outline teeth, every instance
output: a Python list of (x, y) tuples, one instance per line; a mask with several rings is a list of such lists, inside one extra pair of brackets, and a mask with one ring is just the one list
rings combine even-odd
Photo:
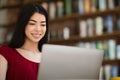
[(33, 37), (37, 38), (40, 37), (41, 34), (33, 34), (32, 33)]

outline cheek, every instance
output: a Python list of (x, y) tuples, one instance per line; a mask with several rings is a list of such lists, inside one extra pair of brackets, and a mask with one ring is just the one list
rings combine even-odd
[(25, 31), (25, 35), (29, 34), (30, 33), (32, 29), (28, 26), (26, 26)]
[(44, 33), (46, 33), (46, 28), (47, 27), (43, 28)]
[(25, 31), (27, 32), (29, 32), (35, 29), (34, 28), (33, 26), (26, 26)]

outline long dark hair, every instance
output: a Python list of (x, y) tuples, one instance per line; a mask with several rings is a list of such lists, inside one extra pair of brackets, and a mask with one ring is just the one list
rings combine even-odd
[(24, 44), (25, 40), (25, 36), (26, 38), (25, 33), (25, 28), (31, 16), (36, 12), (37, 12), (44, 15), (46, 19), (46, 32), (44, 37), (39, 41), (38, 46), (38, 47), (41, 52), (41, 48), (43, 44), (47, 42), (48, 38), (48, 16), (47, 12), (41, 5), (37, 3), (32, 3), (34, 4), (29, 4), (22, 7), (20, 13), (18, 17), (18, 21), (17, 21), (15, 30), (12, 38), (9, 44), (9, 47), (15, 48), (19, 48), (20, 47)]

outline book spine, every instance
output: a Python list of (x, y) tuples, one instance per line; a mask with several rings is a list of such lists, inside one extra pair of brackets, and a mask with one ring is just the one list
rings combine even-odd
[(80, 37), (86, 37), (87, 35), (87, 25), (86, 21), (80, 21), (79, 24), (79, 33)]
[(56, 6), (54, 2), (50, 2), (49, 5), (49, 13), (50, 19), (54, 19), (56, 16)]
[(72, 12), (72, 5), (71, 0), (64, 0), (65, 2), (64, 1), (65, 5), (65, 13), (66, 15), (70, 15)]
[(84, 4), (85, 9), (85, 13), (89, 13), (90, 12), (91, 4), (90, 6), (91, 1), (89, 0), (84, 0), (85, 2), (85, 6)]
[(79, 6), (77, 5), (79, 5), (78, 1), (80, 0), (72, 0), (72, 13), (78, 13), (79, 11), (78, 10)]
[(95, 19), (95, 23), (96, 29), (95, 30), (97, 35), (101, 35), (103, 32), (103, 18), (102, 17), (98, 17)]
[(117, 29), (120, 30), (120, 17), (118, 17), (117, 20)]
[(114, 0), (108, 0), (108, 9), (114, 9), (115, 7)]
[(107, 32), (112, 33), (113, 31), (113, 21), (112, 16), (108, 15), (107, 17), (106, 15), (105, 22), (107, 30)]
[(118, 77), (118, 73), (119, 75), (118, 70), (118, 66), (117, 65), (113, 65), (111, 69), (111, 77)]
[(117, 59), (120, 59), (120, 45), (117, 45), (116, 48)]
[(104, 40), (103, 42), (104, 52), (104, 59), (108, 60), (109, 59), (108, 46), (108, 40)]
[(79, 3), (78, 6), (78, 10), (80, 14), (84, 14), (85, 13), (84, 6), (84, 0), (79, 0), (78, 3)]
[(69, 39), (70, 35), (70, 31), (69, 27), (64, 27), (63, 32), (63, 38), (66, 39), (64, 40)]
[(92, 20), (91, 18), (87, 20), (87, 26), (88, 30), (87, 33), (88, 31), (88, 36), (93, 36), (94, 34), (94, 23), (93, 18)]
[(96, 12), (97, 10), (97, 0), (91, 0), (91, 12)]
[(56, 30), (51, 30), (50, 33), (50, 39), (53, 39), (57, 37), (57, 33)]
[(102, 11), (106, 10), (107, 7), (106, 0), (99, 0), (99, 10)]
[(108, 43), (108, 48), (109, 58), (110, 60), (114, 60), (116, 57), (116, 44), (115, 40), (109, 40)]
[(110, 80), (111, 74), (111, 65), (105, 65), (104, 68), (104, 73), (105, 79), (103, 80)]
[(57, 12), (56, 10), (57, 14), (58, 17), (63, 16), (64, 12), (64, 5), (63, 1), (57, 1)]

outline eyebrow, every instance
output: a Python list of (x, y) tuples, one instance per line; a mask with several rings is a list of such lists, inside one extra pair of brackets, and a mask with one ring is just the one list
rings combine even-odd
[[(46, 23), (46, 21), (42, 21), (39, 23)], [(28, 20), (30, 21), (37, 22), (37, 21), (30, 19), (32, 20)]]
[(41, 23), (46, 23), (46, 21), (41, 21)]

